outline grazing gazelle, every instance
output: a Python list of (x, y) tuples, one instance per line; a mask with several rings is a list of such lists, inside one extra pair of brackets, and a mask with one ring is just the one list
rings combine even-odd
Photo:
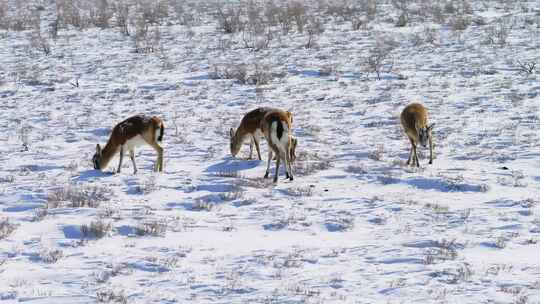
[(429, 164), (433, 164), (433, 150), (432, 129), (434, 124), (428, 125), (428, 115), (427, 110), (421, 103), (411, 103), (403, 110), (400, 117), (402, 126), (411, 143), (411, 149), (407, 163), (419, 167), (419, 163), (417, 153), (417, 145), (420, 144), (426, 148), (429, 141), (430, 157)]
[(269, 152), (267, 168), (264, 176), (266, 179), (269, 175), (270, 166), (272, 159), (272, 153), (276, 153), (276, 169), (274, 178), (274, 182), (277, 182), (279, 172), (280, 160), (284, 160), (284, 165), (286, 172), (286, 177), (293, 181), (292, 167), (292, 163), (294, 160), (297, 141), (292, 135), (292, 125), (290, 113), (280, 110), (275, 110), (266, 114), (261, 122), (261, 129), (269, 145)]
[[(263, 134), (261, 130), (261, 123), (265, 115), (269, 112), (279, 110), (275, 108), (265, 107), (260, 107), (248, 112), (242, 119), (240, 124), (235, 131), (232, 127), (230, 130), (230, 151), (234, 158), (237, 155), (243, 143), (246, 139), (250, 139), (250, 150), (249, 159), (252, 158), (253, 147), (254, 143), (259, 160), (261, 160), (259, 141)], [(292, 112), (286, 112), (292, 123)]]
[(100, 170), (105, 169), (112, 158), (119, 153), (120, 158), (117, 172), (121, 171), (124, 152), (128, 151), (133, 164), (134, 174), (138, 172), (135, 161), (135, 157), (134, 148), (146, 144), (154, 148), (158, 155), (154, 168), (155, 171), (162, 171), (163, 167), (163, 148), (157, 143), (162, 141), (164, 130), (164, 125), (161, 119), (155, 116), (135, 115), (119, 123), (114, 127), (107, 143), (103, 149), (98, 143), (96, 147), (96, 152), (93, 157), (93, 164), (95, 169)]

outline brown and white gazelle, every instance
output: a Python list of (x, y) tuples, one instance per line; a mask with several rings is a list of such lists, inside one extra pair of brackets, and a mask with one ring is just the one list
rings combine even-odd
[(286, 172), (286, 177), (293, 181), (292, 164), (294, 160), (297, 141), (292, 135), (292, 123), (290, 113), (280, 110), (274, 110), (265, 115), (261, 123), (261, 129), (268, 143), (269, 147), (268, 163), (265, 175), (264, 176), (266, 179), (269, 175), (270, 166), (272, 159), (272, 153), (276, 153), (276, 169), (274, 178), (274, 182), (277, 182), (279, 172), (280, 160), (284, 160), (284, 165)]
[[(240, 124), (235, 131), (232, 127), (230, 130), (230, 148), (231, 154), (235, 157), (240, 150), (243, 143), (246, 139), (250, 139), (250, 150), (249, 159), (252, 159), (253, 145), (255, 145), (259, 161), (261, 158), (259, 141), (263, 134), (261, 130), (261, 123), (265, 115), (270, 112), (278, 110), (279, 109), (268, 107), (259, 107), (245, 114), (245, 115), (242, 119)], [(287, 111), (287, 113), (292, 123), (292, 113)]]
[(429, 164), (433, 164), (433, 148), (432, 131), (434, 124), (428, 125), (428, 113), (426, 108), (421, 103), (411, 103), (403, 110), (400, 117), (402, 126), (411, 143), (411, 149), (407, 163), (419, 167), (419, 163), (417, 153), (417, 145), (420, 144), (426, 148), (429, 141), (430, 157)]
[(105, 169), (112, 158), (119, 153), (120, 158), (117, 172), (121, 171), (124, 152), (128, 151), (133, 164), (134, 174), (138, 172), (135, 161), (135, 153), (134, 148), (145, 144), (151, 146), (157, 152), (158, 156), (154, 168), (155, 171), (162, 171), (163, 167), (163, 148), (157, 143), (162, 141), (164, 130), (164, 125), (161, 119), (155, 116), (135, 115), (119, 123), (114, 127), (107, 143), (103, 149), (97, 144), (95, 153), (92, 160), (95, 169), (100, 170)]

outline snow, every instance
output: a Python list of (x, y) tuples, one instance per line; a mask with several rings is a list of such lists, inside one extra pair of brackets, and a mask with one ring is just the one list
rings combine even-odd
[[(472, 25), (458, 36), (447, 26), (427, 23), (398, 28), (379, 17), (367, 30), (351, 31), (349, 24), (329, 21), (315, 48), (305, 49), (306, 34), (293, 33), (256, 52), (243, 47), (241, 35), (222, 35), (210, 16), (191, 28), (195, 36), (187, 36), (188, 27), (174, 23), (161, 26), (164, 53), (134, 54), (132, 40), (115, 29), (61, 30), (48, 57), (29, 47), (25, 32), (1, 31), (0, 47), (0, 219), (9, 219), (15, 230), (0, 240), (0, 301), (8, 303), (95, 303), (102, 293), (116, 295), (110, 302), (125, 300), (129, 303), (521, 303), (540, 302), (540, 209), (539, 85), (538, 72), (527, 76), (517, 71), (515, 59), (540, 62), (538, 25), (523, 21), (536, 13), (516, 9), (508, 13), (494, 2), (470, 2), (489, 25)], [(285, 180), (283, 171), (277, 185), (264, 178), (268, 146), (261, 140), (262, 161), (246, 159), (249, 152), (247, 141), (236, 159), (229, 155), (229, 129), (237, 127), (244, 113), (262, 105), (294, 112), (293, 134), (298, 140), (294, 182)], [(114, 125), (133, 114), (159, 115), (164, 121), (164, 173), (152, 172), (156, 154), (150, 146), (137, 149), (138, 174), (132, 175), (131, 162), (124, 162), (122, 173), (113, 174), (118, 158), (113, 159), (104, 173), (93, 170), (91, 159), (97, 143), (105, 144)], [(435, 164), (427, 165), (428, 150), (420, 149), (420, 169), (405, 166), (410, 147), (399, 123), (399, 113), (408, 103), (418, 101), (427, 106), (434, 128)], [(272, 73), (283, 74), (265, 85), (242, 84), (230, 79), (213, 79), (210, 75), (213, 65), (224, 63), (264, 64)], [(393, 51), (394, 69), (377, 80), (374, 73), (366, 73), (360, 66), (377, 39), (384, 36), (394, 38), (400, 45)], [(500, 16), (516, 17), (506, 46), (485, 45), (486, 28)], [(435, 27), (437, 45), (412, 43), (412, 34), (423, 32), (425, 26)], [(112, 226), (102, 239), (83, 231), (98, 219)], [(218, 45), (220, 40), (233, 38), (232, 47), (223, 51)], [(392, 10), (391, 5), (380, 5), (381, 16)], [(320, 72), (329, 65), (337, 67), (327, 76)], [(521, 1), (522, 5), (534, 8), (535, 1)], [(79, 205), (74, 202), (76, 194), (82, 196)], [(55, 261), (54, 250), (62, 251)]]

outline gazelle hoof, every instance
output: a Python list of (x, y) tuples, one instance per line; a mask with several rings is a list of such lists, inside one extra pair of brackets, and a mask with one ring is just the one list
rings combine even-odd
[(268, 178), (269, 176), (269, 172), (266, 172), (264, 176), (264, 178)]

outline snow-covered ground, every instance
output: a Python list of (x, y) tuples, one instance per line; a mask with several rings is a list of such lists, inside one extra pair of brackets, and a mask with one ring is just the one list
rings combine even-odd
[[(60, 30), (48, 56), (30, 45), (29, 32), (0, 31), (0, 301), (39, 303), (90, 303), (98, 301), (148, 303), (540, 303), (540, 85), (538, 68), (529, 75), (519, 71), (519, 62), (540, 62), (540, 7), (538, 1), (471, 1), (474, 20), (483, 19), (462, 31), (430, 21), (412, 20), (406, 27), (395, 27), (396, 12), (390, 3), (380, 2), (376, 19), (354, 32), (349, 23), (321, 15), (325, 26), (314, 47), (306, 48), (307, 34), (293, 31), (260, 50), (245, 48), (241, 34), (223, 34), (210, 14), (202, 14), (190, 28), (171, 20), (159, 27), (163, 51), (147, 54), (135, 53), (133, 41), (115, 29)], [(247, 144), (235, 160), (229, 153), (229, 129), (237, 126), (244, 113), (259, 106), (275, 106), (294, 112), (294, 133), (299, 142), (295, 181), (289, 182), (282, 175), (277, 185), (264, 178), (268, 146), (262, 145), (263, 161), (247, 160)], [(92, 169), (91, 159), (97, 143), (105, 144), (114, 124), (136, 113), (159, 115), (166, 124), (164, 173), (151, 172), (156, 155), (149, 146), (138, 151), (138, 175), (133, 175), (130, 161), (125, 159), (122, 174), (112, 174), (117, 158), (103, 174)], [(436, 158), (433, 165), (427, 165), (428, 151), (422, 150), (420, 169), (405, 166), (410, 146), (399, 124), (399, 112), (413, 100), (427, 105), (434, 128)], [(215, 76), (217, 67), (245, 65), (271, 74), (269, 84), (255, 85)], [(363, 67), (376, 43), (392, 46), (393, 70), (378, 77)], [(509, 27), (506, 44), (488, 42), (500, 25)], [(95, 235), (91, 229), (98, 224), (105, 235)], [(47, 5), (43, 24), (51, 14)]]

